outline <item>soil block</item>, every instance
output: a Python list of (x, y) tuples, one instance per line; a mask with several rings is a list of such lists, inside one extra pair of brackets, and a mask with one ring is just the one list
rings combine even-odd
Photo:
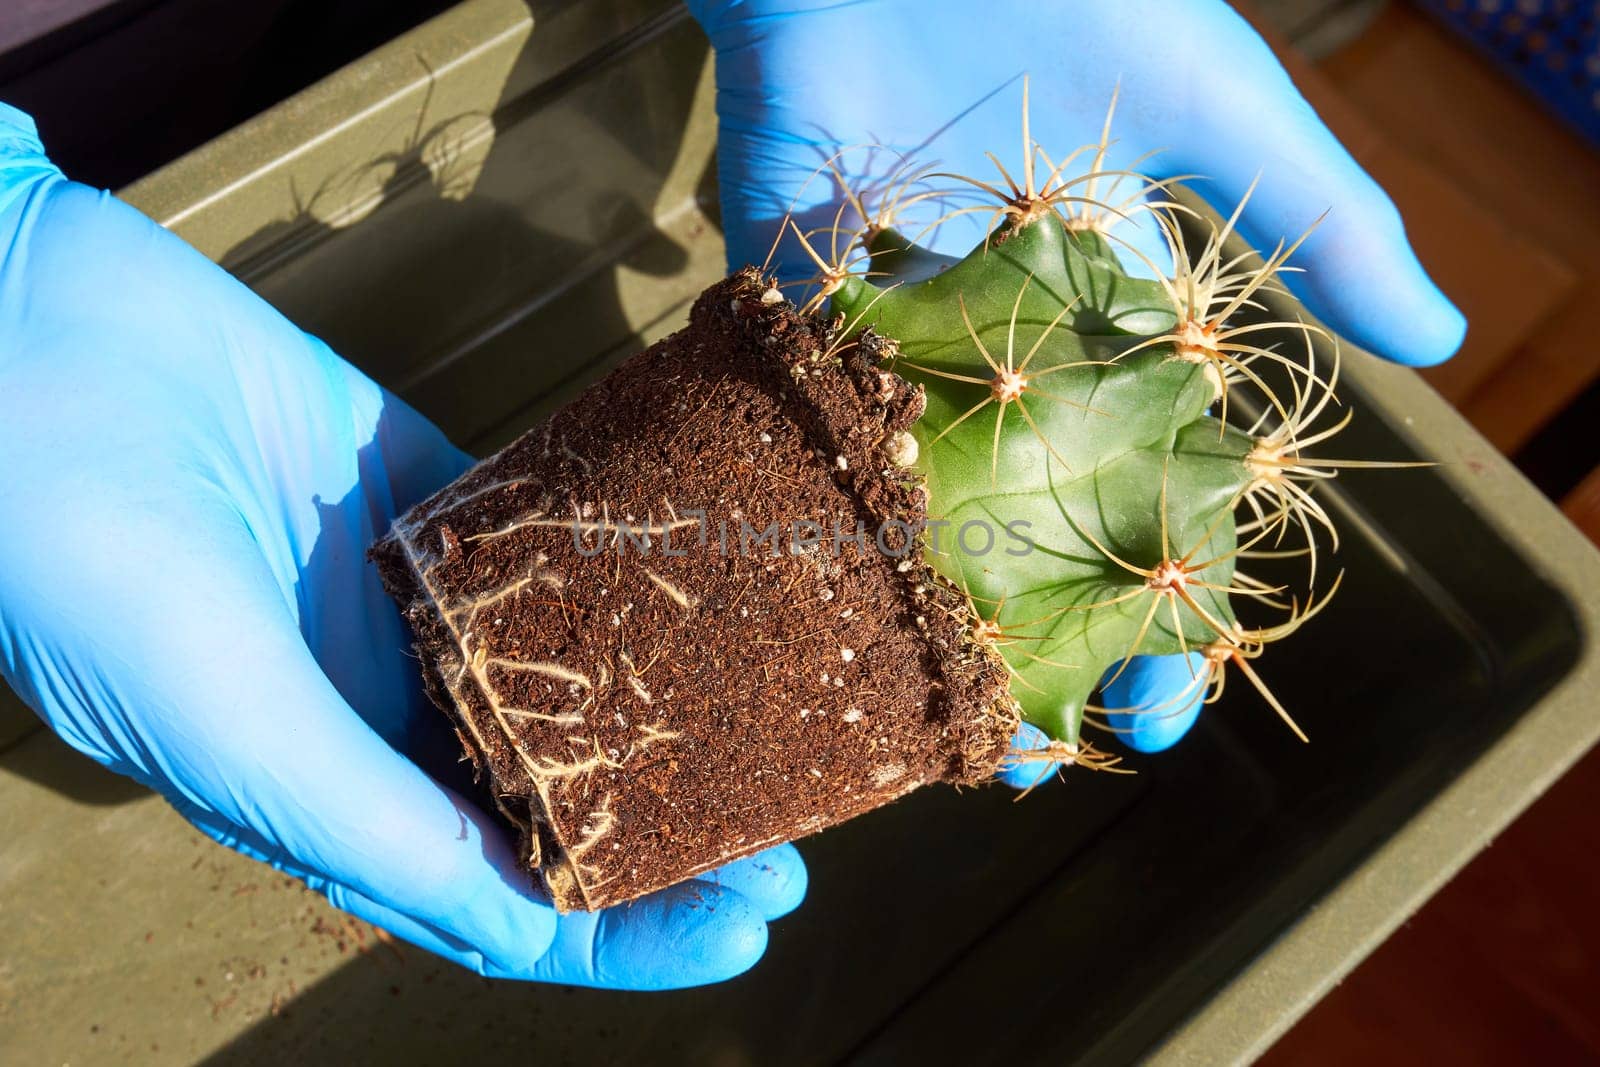
[(628, 900), (772, 845), (823, 829), (933, 782), (976, 783), (992, 777), (1018, 721), (998, 656), (969, 639), (967, 601), (926, 566), (909, 531), (926, 516), (920, 480), (895, 464), (923, 407), (922, 392), (876, 366), (890, 342), (872, 336), (840, 345), (828, 323), (799, 313), (750, 269), (709, 288), (695, 304), (688, 327), (636, 356), (564, 409), (399, 519), (371, 553), (412, 629), (431, 698), (454, 719), (463, 744), (559, 910), (594, 909)]

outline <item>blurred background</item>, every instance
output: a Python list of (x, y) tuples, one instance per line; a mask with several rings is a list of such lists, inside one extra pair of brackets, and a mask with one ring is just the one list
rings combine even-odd
[[(1600, 541), (1600, 352), (1593, 294), (1600, 284), (1600, 4), (1574, 0), (1257, 0), (1236, 5), (1267, 35), (1312, 105), (1398, 203), (1423, 263), (1471, 320), (1466, 346), (1454, 360), (1423, 375), (1595, 541)], [(1600, 1062), (1600, 830), (1600, 755), (1591, 754), (1289, 1033), (1268, 1056), (1269, 1063), (1401, 1062), (1428, 1056), (1450, 1063)], [(0, 98), (34, 113), (56, 160), (75, 178), (114, 189), (150, 172), (451, 5), (440, 0), (0, 0)]]

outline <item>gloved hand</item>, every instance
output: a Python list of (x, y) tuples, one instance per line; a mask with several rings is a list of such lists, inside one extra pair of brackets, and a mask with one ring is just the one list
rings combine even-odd
[(28, 116), (0, 104), (0, 572), (0, 665), (6, 680), (72, 747), (158, 791), (209, 836), (301, 878), (342, 908), (486, 975), (621, 988), (667, 988), (722, 980), (751, 967), (766, 946), (766, 922), (798, 905), (806, 874), (794, 849), (786, 845), (634, 904), (599, 914), (559, 916), (529, 888), (502, 827), (417, 765), (451, 768), (459, 749), (441, 715), (423, 699), (401, 621), (363, 552), (396, 514), (463, 471), (470, 461), (427, 422), (182, 242), (113, 197), (67, 181), (47, 162)]
[[(718, 166), (730, 266), (764, 262), (786, 212), (793, 211), (805, 227), (831, 225), (841, 198), (829, 176), (807, 182), (827, 160), (849, 146), (880, 145), (887, 151), (846, 151), (834, 161), (846, 182), (858, 188), (884, 178), (900, 153), (939, 169), (990, 179), (997, 175), (984, 153), (993, 150), (1017, 173), (1022, 75), (1031, 75), (1031, 135), (1058, 160), (1080, 145), (1098, 142), (1112, 92), (1121, 87), (1106, 169), (1128, 168), (1149, 151), (1162, 150), (1136, 167), (1153, 178), (1199, 174), (1192, 187), (1226, 214), (1261, 175), (1241, 220), (1240, 231), (1257, 248), (1300, 236), (1325, 209), (1332, 211), (1293, 260), (1307, 271), (1284, 279), (1316, 316), (1360, 346), (1407, 365), (1431, 365), (1451, 356), (1463, 339), (1465, 320), (1429, 280), (1409, 247), (1396, 208), (1316, 117), (1260, 37), (1222, 0), (687, 0), (716, 48), (720, 136)], [(1139, 658), (1104, 694), (1107, 706), (1158, 711), (1111, 717), (1131, 748), (1152, 752), (1173, 745), (1195, 720), (1203, 690), (1181, 657)], [(932, 235), (933, 251), (964, 255), (982, 234), (959, 223)], [(774, 267), (781, 278), (803, 279), (817, 270), (791, 240), (781, 245)], [(1152, 226), (1136, 227), (1118, 233), (1159, 263), (1164, 251)], [(1015, 784), (1032, 785), (1049, 769), (1025, 763), (1006, 776)], [(1043, 737), (1029, 726), (1018, 744), (1030, 748)], [(981, 213), (961, 220), (982, 225)]]

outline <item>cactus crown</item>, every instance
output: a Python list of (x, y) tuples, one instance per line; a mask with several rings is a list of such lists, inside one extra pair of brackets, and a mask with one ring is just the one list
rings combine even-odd
[[(1327, 602), (1313, 593), (1319, 533), (1337, 545), (1332, 521), (1311, 492), (1343, 464), (1304, 455), (1347, 423), (1330, 419), (1338, 363), (1319, 371), (1309, 341), (1322, 330), (1302, 322), (1261, 323), (1261, 295), (1274, 290), (1299, 242), (1282, 243), (1267, 257), (1231, 251), (1238, 212), (1212, 229), (1199, 250), (1187, 246), (1181, 215), (1204, 219), (1167, 196), (1171, 183), (1104, 168), (1110, 132), (1057, 164), (1029, 137), (1025, 88), (1020, 183), (999, 162), (1000, 182), (902, 169), (875, 198), (850, 190), (826, 237), (789, 225), (820, 269), (812, 284), (812, 307), (829, 300), (843, 340), (869, 327), (897, 343), (891, 369), (926, 390), (926, 412), (895, 451), (925, 479), (932, 523), (924, 538), (931, 563), (971, 599), (973, 640), (994, 646), (1007, 663), (1024, 716), (1054, 739), (1047, 755), (1094, 766), (1106, 760), (1079, 740), (1082, 723), (1099, 711), (1090, 699), (1137, 655), (1194, 653), (1194, 684), (1155, 714), (1183, 710), (1204, 691), (1214, 699), (1230, 666), (1244, 675), (1299, 734), (1251, 664), (1267, 644), (1289, 634)], [(898, 227), (909, 206), (927, 201), (949, 203), (953, 186), (988, 201), (951, 210), (932, 225), (987, 211), (987, 235), (962, 259), (936, 255)], [(1130, 212), (1146, 212), (1167, 241), (1175, 267), (1169, 276), (1113, 233)], [(1240, 568), (1265, 555), (1304, 555), (1310, 574), (1300, 591), (1253, 578)], [(1304, 359), (1260, 342), (1263, 329), (1288, 327), (1305, 337)], [(1261, 416), (1248, 425), (1228, 401), (1238, 389), (1251, 392)], [(1277, 611), (1279, 620), (1247, 627), (1235, 612)], [(1129, 274), (1122, 256), (1143, 260), (1154, 280)], [(1066, 178), (1068, 164), (1087, 154), (1089, 172)]]

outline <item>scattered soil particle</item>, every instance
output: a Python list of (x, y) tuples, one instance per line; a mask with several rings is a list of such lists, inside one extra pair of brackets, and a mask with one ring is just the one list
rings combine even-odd
[(922, 414), (922, 392), (876, 366), (890, 343), (869, 335), (854, 344), (835, 344), (832, 325), (800, 314), (750, 269), (711, 287), (695, 304), (689, 327), (636, 356), (576, 401), (402, 517), (371, 552), (413, 631), (431, 698), (454, 717), (462, 743), (559, 909), (593, 909), (627, 900), (867, 811), (932, 781), (975, 783), (991, 777), (1018, 722), (1001, 662), (968, 638), (966, 601), (926, 566), (908, 530), (926, 517), (923, 485), (891, 462), (884, 445)]

